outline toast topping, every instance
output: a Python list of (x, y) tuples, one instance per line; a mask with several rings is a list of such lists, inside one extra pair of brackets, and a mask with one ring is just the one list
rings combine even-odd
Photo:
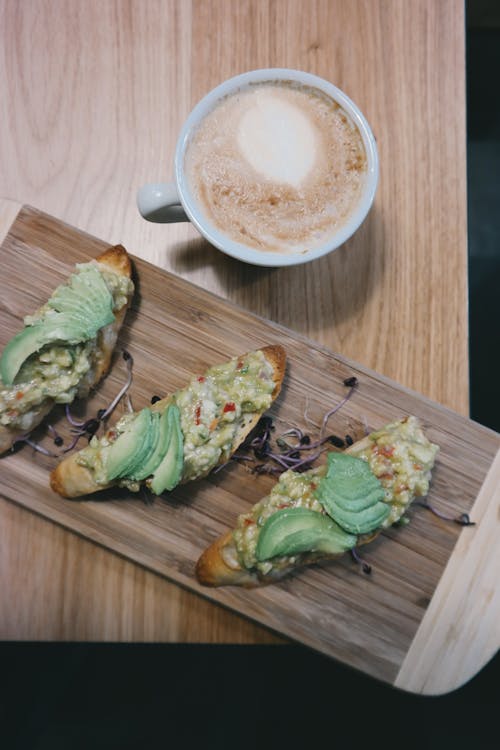
[(256, 558), (261, 562), (277, 556), (288, 556), (306, 552), (323, 552), (329, 554), (341, 554), (355, 545), (357, 540), (356, 536), (347, 533), (328, 516), (303, 507), (296, 507), (279, 510), (268, 518), (260, 532), (256, 548)]
[(315, 492), (318, 486), (321, 476), (324, 472), (324, 466), (303, 473), (299, 473), (289, 470), (283, 473), (269, 495), (254, 506), (250, 512), (239, 516), (233, 536), (241, 566), (247, 569), (255, 568), (263, 575), (268, 573), (275, 567), (285, 567), (296, 561), (294, 556), (279, 556), (272, 559), (258, 560), (256, 551), (261, 530), (272, 516), (282, 510), (293, 508), (303, 508), (319, 514), (324, 513), (323, 507), (316, 497)]
[[(174, 401), (177, 420), (170, 431), (174, 436), (167, 463), (157, 469), (152, 480), (146, 482), (152, 491), (159, 495), (164, 489), (171, 489), (180, 481), (192, 480), (205, 475), (218, 464), (226, 460), (237, 445), (240, 433), (250, 419), (270, 406), (275, 386), (273, 366), (262, 351), (258, 350), (208, 369), (203, 376), (194, 377), (186, 388), (178, 391), (168, 399), (158, 401), (146, 411), (164, 413)], [(135, 415), (126, 415), (102, 438), (93, 437), (88, 447), (79, 453), (76, 459), (79, 464), (92, 470), (95, 482), (103, 486), (114, 479), (131, 491), (138, 491), (142, 480), (146, 479), (139, 462), (133, 472), (125, 471), (110, 477), (107, 468), (109, 447), (116, 443), (129, 440), (124, 433), (130, 432)], [(169, 469), (180, 476), (173, 484)], [(148, 461), (148, 453), (143, 460)]]
[[(343, 544), (354, 546), (358, 538), (391, 525), (402, 517), (414, 497), (425, 495), (428, 491), (431, 472), (438, 447), (427, 440), (416, 417), (408, 417), (371, 434), (367, 440), (361, 441), (359, 449), (351, 448), (353, 455), (335, 453), (329, 454), (329, 464), (301, 473), (290, 470), (283, 473), (269, 495), (254, 506), (250, 512), (239, 516), (233, 538), (240, 564), (244, 569), (257, 571), (261, 577), (300, 564), (303, 558), (323, 552), (329, 544), (331, 550)], [(295, 514), (295, 509), (304, 509), (322, 516), (323, 520), (316, 521), (308, 514)], [(333, 539), (333, 530), (345, 534), (345, 540)], [(326, 524), (335, 522), (333, 527), (326, 531)]]
[(401, 519), (414, 497), (425, 496), (429, 489), (431, 473), (438, 450), (438, 446), (430, 442), (425, 435), (417, 418), (412, 415), (399, 421), (394, 422), (369, 435), (369, 446), (363, 446), (358, 449), (354, 446), (350, 450), (350, 454), (363, 459), (368, 462), (373, 473), (384, 489), (386, 502), (390, 502), (390, 513), (380, 526), (387, 528)]
[(188, 387), (180, 391), (176, 396), (176, 401), (181, 413), (181, 425), (185, 440), (184, 455), (183, 482), (200, 476), (220, 461), (226, 460), (234, 448), (235, 441), (245, 416), (265, 411), (272, 404), (272, 394), (275, 386), (273, 366), (266, 358), (263, 352), (259, 350), (240, 357), (233, 358), (229, 362), (212, 367), (201, 377), (194, 377)]
[(107, 269), (94, 262), (77, 266), (78, 272), (74, 274), (69, 285), (59, 286), (48, 302), (33, 315), (25, 318), (25, 328), (7, 344), (1, 359), (0, 400), (0, 425), (23, 429), (31, 424), (31, 413), (47, 400), (57, 403), (70, 403), (79, 393), (79, 386), (98, 365), (103, 355), (97, 344), (100, 331), (114, 320), (114, 313), (122, 308), (133, 289), (132, 281), (127, 277)]
[(326, 511), (344, 530), (353, 534), (363, 534), (368, 533), (380, 527), (389, 514), (389, 505), (384, 501), (385, 494), (380, 482), (373, 474), (367, 462), (359, 458), (343, 453), (329, 453), (328, 458), (328, 467), (326, 475), (320, 481), (317, 492), (317, 496)]

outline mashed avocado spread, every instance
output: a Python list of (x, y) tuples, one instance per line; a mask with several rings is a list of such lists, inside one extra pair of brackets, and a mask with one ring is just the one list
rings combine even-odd
[[(47, 401), (58, 403), (71, 403), (76, 396), (85, 395), (92, 380), (92, 375), (104, 355), (96, 346), (97, 336), (86, 341), (72, 344), (57, 341), (47, 344), (27, 358), (17, 374), (14, 384), (8, 387), (0, 381), (0, 424), (22, 430), (31, 428), (31, 412)], [(112, 312), (122, 309), (133, 289), (133, 283), (128, 277), (114, 273), (95, 262), (85, 264), (78, 264), (77, 269), (97, 268), (112, 298)], [(48, 302), (33, 314), (25, 317), (24, 322), (25, 326), (34, 326), (41, 323), (51, 314), (52, 309)], [(56, 290), (53, 296), (66, 287), (64, 285)]]
[[(187, 387), (176, 392), (168, 401), (176, 404), (180, 413), (180, 423), (183, 436), (183, 464), (181, 481), (191, 480), (204, 475), (229, 457), (242, 426), (257, 413), (261, 413), (271, 405), (274, 388), (274, 370), (262, 351), (256, 351), (210, 368), (203, 376), (194, 377)], [(126, 415), (102, 438), (94, 437), (87, 448), (83, 449), (77, 456), (78, 463), (91, 469), (96, 482), (105, 485), (109, 481), (106, 463), (106, 447), (129, 429), (136, 415)], [(132, 491), (139, 491), (140, 483), (123, 477), (118, 483)], [(151, 407), (152, 411), (166, 408), (167, 399)]]
[[(387, 528), (401, 519), (414, 497), (427, 495), (433, 465), (438, 448), (426, 438), (416, 418), (411, 416), (403, 420), (393, 423), (370, 435), (368, 445), (363, 441), (359, 450), (355, 449), (349, 454), (367, 463), (373, 478), (382, 489), (376, 500), (388, 504), (388, 512), (382, 514), (378, 528)], [(334, 484), (334, 474), (327, 476), (328, 467), (323, 465), (306, 472), (298, 473), (290, 470), (283, 473), (269, 495), (253, 507), (249, 513), (239, 516), (233, 537), (239, 562), (244, 569), (256, 569), (263, 576), (300, 563), (301, 557), (310, 553), (280, 556), (265, 560), (259, 560), (256, 553), (259, 537), (266, 522), (272, 515), (287, 508), (306, 508), (321, 514), (327, 514), (326, 503), (320, 502), (330, 483)], [(353, 508), (357, 501), (353, 498)]]

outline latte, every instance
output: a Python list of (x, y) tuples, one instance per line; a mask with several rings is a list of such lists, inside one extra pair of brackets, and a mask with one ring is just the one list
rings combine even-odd
[(233, 240), (264, 251), (305, 251), (324, 244), (346, 223), (358, 203), (366, 177), (367, 161), (363, 140), (356, 126), (339, 104), (317, 89), (290, 82), (269, 82), (252, 85), (222, 100), (202, 121), (193, 135), (186, 151), (184, 165), (190, 191), (207, 219), (221, 232)]

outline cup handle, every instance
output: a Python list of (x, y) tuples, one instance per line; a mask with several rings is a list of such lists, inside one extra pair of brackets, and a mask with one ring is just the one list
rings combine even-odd
[(181, 204), (178, 192), (175, 183), (148, 183), (140, 188), (137, 195), (137, 204), (140, 214), (148, 221), (159, 223), (172, 223), (189, 220)]

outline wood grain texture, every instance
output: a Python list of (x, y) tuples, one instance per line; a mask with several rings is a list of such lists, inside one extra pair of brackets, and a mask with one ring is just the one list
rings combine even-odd
[[(464, 24), (462, 4), (452, 0), (410, 3), (316, 0), (239, 0), (116, 1), (41, 0), (35, 4), (3, 0), (0, 26), (5, 34), (0, 89), (8, 114), (0, 144), (0, 195), (33, 205), (113, 244), (121, 242), (135, 254), (189, 279), (257, 313), (297, 330), (460, 412), (467, 413), (467, 339)], [(142, 221), (135, 206), (136, 189), (146, 181), (171, 178), (175, 143), (181, 125), (198, 99), (225, 78), (249, 69), (276, 65), (300, 68), (324, 76), (346, 91), (361, 107), (373, 128), (380, 152), (381, 180), (374, 208), (361, 231), (336, 253), (306, 267), (274, 270), (247, 267), (216, 252), (187, 225), (160, 226)]]
[[(467, 355), (464, 4), (451, 0), (404, 3), (352, 0), (147, 0), (39, 0), (35, 3), (0, 0), (0, 92), (4, 114), (0, 136), (0, 195), (32, 205), (111, 244), (122, 243), (136, 255), (235, 302), (249, 310), (283, 324), (466, 415), (468, 407)], [(331, 257), (298, 269), (266, 270), (247, 267), (226, 258), (205, 243), (188, 224), (161, 226), (142, 221), (134, 205), (137, 188), (146, 181), (171, 178), (174, 147), (179, 127), (200, 96), (229, 75), (272, 65), (300, 68), (324, 76), (345, 90), (363, 109), (375, 133), (381, 157), (381, 181), (374, 207), (362, 230)], [(169, 609), (174, 625), (166, 629), (174, 640), (190, 639), (197, 632), (210, 633), (209, 640), (263, 639), (266, 633), (219, 609), (207, 605), (201, 614), (199, 599), (162, 581), (150, 586), (137, 578), (120, 604), (132, 638), (142, 638), (141, 616), (148, 620), (148, 639), (162, 640), (166, 621), (157, 612)], [(55, 591), (49, 576), (37, 580), (52, 604), (28, 619), (34, 589), (14, 598), (27, 637), (44, 637), (70, 601), (79, 606), (70, 586)], [(40, 541), (51, 537), (46, 520), (25, 518), (33, 533), (4, 539), (25, 560), (39, 559), (48, 571), (65, 534), (53, 536), (55, 547)], [(93, 570), (86, 583), (98, 601), (101, 583), (119, 563), (109, 553), (93, 554), (93, 546), (68, 535), (67, 543), (80, 564)], [(78, 623), (67, 619), (59, 632), (68, 634), (90, 630), (100, 613), (81, 606)], [(146, 584), (157, 593), (158, 607), (141, 595)], [(16, 576), (1, 584), (16, 593)], [(104, 613), (99, 628), (108, 632)], [(20, 518), (29, 514), (16, 508)]]
[(0, 611), (0, 640), (20, 641), (177, 642), (205, 643), (230, 640), (234, 643), (282, 643), (283, 639), (226, 610), (224, 618), (214, 618), (211, 614), (214, 608), (210, 603), (127, 559), (84, 539), (0, 496), (0, 511), (2, 515), (2, 543), (0, 547), (0, 589), (2, 593), (2, 607)]
[[(498, 543), (500, 527), (500, 450), (496, 456), (470, 513), (478, 527), (474, 535), (462, 534), (459, 539), (395, 682), (397, 686), (410, 691), (437, 694), (449, 691), (450, 687), (458, 687), (469, 679), (474, 664), (485, 663), (494, 656), (500, 646), (500, 589), (498, 585), (498, 572), (500, 568), (500, 547)], [(465, 592), (473, 592), (473, 602)]]
[[(361, 381), (355, 395), (335, 417), (334, 432), (358, 439), (366, 432), (409, 413), (421, 418), (430, 439), (441, 447), (428, 501), (453, 517), (472, 508), (478, 513), (478, 531), (445, 522), (416, 507), (409, 527), (389, 530), (366, 550), (375, 573), (365, 577), (348, 556), (332, 564), (319, 565), (267, 588), (250, 591), (233, 589), (202, 589), (194, 578), (194, 565), (203, 549), (234, 523), (235, 517), (268, 492), (275, 480), (268, 476), (253, 477), (242, 464), (234, 464), (202, 481), (178, 487), (174, 492), (150, 505), (116, 488), (82, 501), (65, 501), (50, 490), (47, 477), (55, 461), (25, 448), (1, 461), (2, 497), (29, 509), (125, 557), (263, 625), (385, 681), (406, 687), (402, 666), (430, 606), (438, 606), (439, 628), (452, 625), (460, 635), (462, 620), (446, 596), (436, 604), (435, 597), (446, 566), (474, 574), (475, 589), (455, 581), (452, 599), (466, 599), (465, 611), (479, 607), (483, 648), (476, 659), (469, 659), (461, 676), (470, 678), (498, 646), (498, 602), (487, 595), (494, 575), (484, 551), (496, 547), (496, 527), (487, 520), (498, 513), (498, 497), (493, 496), (498, 467), (483, 488), (483, 496), (474, 504), (500, 445), (499, 435), (283, 327), (260, 318), (151, 265), (137, 259), (137, 293), (119, 340), (134, 356), (134, 382), (130, 394), (136, 409), (149, 402), (153, 393), (165, 396), (214, 363), (268, 343), (281, 342), (288, 353), (288, 368), (281, 396), (271, 410), (279, 429), (299, 425), (318, 432), (324, 413), (344, 395), (343, 379), (354, 374)], [(0, 249), (0, 260), (6, 273), (0, 283), (0, 294), (5, 305), (0, 314), (0, 347), (14, 333), (25, 310), (36, 308), (79, 262), (101, 252), (103, 243), (26, 206), (20, 213)], [(118, 362), (88, 405), (80, 407), (88, 417), (108, 402), (124, 378)], [(69, 437), (68, 424), (61, 413), (50, 418), (58, 430)], [(467, 559), (453, 563), (457, 540), (468, 547)], [(458, 639), (453, 651), (453, 662), (469, 643)], [(431, 634), (426, 643), (427, 650), (438, 643)], [(424, 693), (433, 660), (425, 668)], [(86, 609), (92, 600), (80, 597)], [(440, 671), (446, 659), (440, 652)], [(444, 681), (443, 690), (456, 687)]]

